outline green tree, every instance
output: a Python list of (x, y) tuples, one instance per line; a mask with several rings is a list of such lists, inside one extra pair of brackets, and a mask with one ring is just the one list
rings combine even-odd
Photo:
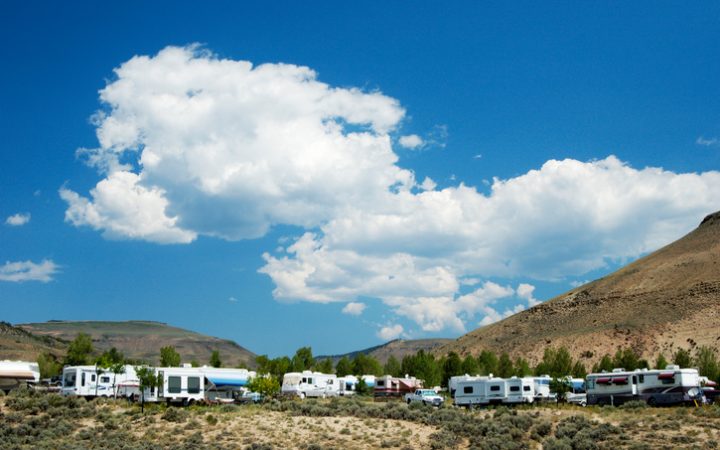
[(668, 364), (669, 366), (669, 363), (663, 354), (659, 354), (656, 360), (655, 367), (655, 369), (665, 369)]
[(617, 368), (622, 368), (628, 371), (633, 371), (640, 367), (640, 356), (631, 348), (630, 347), (623, 349), (618, 349), (614, 357), (613, 362), (613, 366)]
[(352, 374), (352, 365), (350, 360), (344, 355), (338, 362), (335, 367), (335, 371), (338, 377), (343, 377)]
[(144, 414), (145, 393), (146, 389), (152, 391), (160, 386), (163, 381), (161, 376), (157, 374), (154, 368), (144, 366), (140, 367), (135, 367), (136, 375), (139, 382), (139, 388), (141, 396), (141, 410)]
[(442, 386), (447, 387), (449, 380), (452, 376), (463, 375), (462, 366), (462, 361), (457, 353), (453, 352), (450, 352), (445, 359), (443, 363), (443, 369)]
[(515, 362), (514, 367), (515, 365), (514, 375), (518, 377), (523, 377), (531, 375), (533, 372), (527, 360), (521, 357), (518, 357)]
[(362, 396), (368, 395), (372, 393), (372, 390), (367, 384), (363, 378), (360, 378), (356, 386), (356, 394), (359, 395), (364, 395)]
[(56, 356), (47, 352), (43, 352), (38, 356), (37, 361), (39, 367), (40, 373), (40, 377), (44, 379), (53, 377), (58, 376), (62, 373), (62, 364), (58, 361)]
[(462, 373), (470, 375), (476, 375), (480, 373), (480, 366), (478, 362), (477, 358), (473, 357), (472, 355), (468, 354), (463, 361), (462, 366)]
[(514, 373), (514, 369), (512, 361), (507, 353), (503, 352), (500, 357), (498, 363), (497, 376), (504, 378), (512, 377)]
[(165, 367), (179, 367), (181, 364), (181, 356), (176, 350), (174, 346), (165, 346), (160, 349), (160, 366)]
[(700, 375), (704, 376), (711, 380), (716, 380), (720, 374), (720, 369), (718, 363), (718, 358), (715, 349), (707, 346), (702, 346), (697, 348), (693, 360), (694, 364), (698, 369)]
[(210, 366), (217, 368), (220, 368), (222, 365), (222, 363), (219, 352), (218, 350), (214, 350), (211, 355), (209, 362)]
[(305, 370), (312, 370), (314, 366), (314, 359), (311, 347), (303, 347), (298, 349), (292, 359), (291, 371), (296, 372), (301, 372)]
[[(99, 377), (101, 373), (108, 372), (113, 373), (113, 396), (118, 395), (115, 389), (117, 376), (125, 372), (125, 356), (114, 347), (110, 349), (104, 352), (96, 361), (96, 368), (97, 376)], [(97, 390), (97, 383), (96, 388)]]
[(381, 365), (377, 359), (369, 355), (358, 353), (352, 361), (352, 370), (355, 375), (374, 375), (378, 376), (382, 375), (383, 369)]
[(556, 393), (556, 402), (565, 402), (566, 400), (567, 394), (570, 390), (570, 386), (568, 382), (566, 377), (553, 377), (550, 381), (550, 388), (551, 392)]
[(691, 356), (689, 351), (681, 348), (677, 350), (677, 351), (673, 357), (673, 363), (681, 367), (682, 368), (686, 368), (691, 366)]
[(605, 354), (598, 363), (595, 364), (592, 371), (595, 373), (606, 371), (604, 372), (611, 372), (614, 368), (613, 364), (612, 359), (609, 354)]
[(486, 375), (493, 374), (497, 374), (498, 364), (498, 359), (496, 355), (492, 352), (487, 350), (483, 350), (478, 357), (479, 369), (480, 374)]
[(411, 375), (423, 380), (426, 387), (436, 386), (440, 384), (443, 375), (441, 367), (431, 354), (427, 353), (423, 350), (419, 350), (415, 355), (406, 355), (403, 359), (401, 366), (403, 373)]
[(277, 378), (272, 375), (267, 375), (263, 376), (258, 376), (254, 377), (248, 382), (247, 387), (250, 391), (262, 394), (264, 398), (271, 398), (277, 395), (280, 391), (280, 384)]
[(394, 355), (390, 355), (384, 367), (384, 373), (396, 377), (400, 377), (402, 374), (402, 369), (400, 363)]
[(334, 373), (332, 360), (330, 358), (326, 358), (324, 359), (318, 363), (316, 363), (316, 370), (322, 373), (329, 374), (330, 374)]
[(87, 365), (90, 360), (90, 356), (93, 351), (92, 339), (87, 333), (79, 333), (73, 341), (69, 345), (67, 354), (65, 360), (65, 365), (75, 366), (80, 365)]
[(573, 366), (571, 373), (573, 378), (585, 378), (587, 374), (587, 372), (584, 364), (579, 360), (577, 360)]

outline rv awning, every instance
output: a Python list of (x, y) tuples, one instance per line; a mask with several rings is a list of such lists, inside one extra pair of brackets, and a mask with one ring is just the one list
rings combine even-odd
[(670, 379), (674, 378), (675, 375), (674, 372), (663, 372), (658, 375), (658, 379)]
[(601, 384), (608, 384), (611, 382), (611, 378), (607, 377), (602, 377), (604, 378), (598, 378), (596, 379), (596, 383)]
[(224, 386), (246, 386), (248, 379), (231, 378), (209, 377), (207, 379), (217, 387)]
[(612, 382), (615, 384), (627, 384), (628, 382), (628, 377), (626, 376), (624, 377), (616, 377), (612, 378)]

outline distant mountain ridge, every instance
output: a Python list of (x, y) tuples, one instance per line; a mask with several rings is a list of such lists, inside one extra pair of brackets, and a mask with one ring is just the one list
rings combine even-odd
[(408, 340), (396, 339), (380, 345), (339, 355), (327, 355), (317, 356), (316, 359), (319, 360), (330, 358), (335, 363), (344, 357), (352, 359), (359, 354), (364, 354), (373, 357), (384, 365), (392, 354), (400, 362), (404, 356), (417, 353), (420, 349), (429, 352), (434, 350), (453, 341), (452, 339), (438, 338), (433, 339), (424, 339)]
[(183, 362), (189, 363), (194, 360), (206, 364), (214, 350), (218, 350), (224, 366), (233, 367), (241, 364), (252, 368), (255, 367), (255, 354), (234, 342), (171, 326), (164, 323), (151, 321), (71, 321), (53, 320), (48, 322), (19, 324), (15, 327), (35, 336), (52, 338), (69, 343), (81, 332), (91, 335), (95, 349), (101, 352), (115, 347), (128, 358), (146, 361), (152, 364), (159, 363), (160, 347), (173, 346), (181, 356)]
[(645, 358), (653, 362), (660, 352), (669, 357), (679, 348), (692, 350), (698, 346), (705, 345), (717, 348), (720, 343), (720, 211), (705, 217), (697, 228), (682, 238), (604, 277), (571, 290), (548, 301), (498, 322), (475, 330), (436, 350), (439, 355), (454, 351), (460, 354), (476, 354), (485, 349), (498, 353), (507, 352), (513, 357), (522, 356), (533, 362), (539, 361), (545, 348), (563, 346), (569, 349), (575, 358), (585, 358), (588, 363), (596, 361), (605, 353), (613, 354), (619, 347), (632, 347)]

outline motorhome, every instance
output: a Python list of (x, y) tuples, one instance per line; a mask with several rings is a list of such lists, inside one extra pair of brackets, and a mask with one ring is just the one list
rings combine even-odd
[(650, 405), (667, 405), (689, 403), (695, 403), (704, 401), (698, 373), (696, 369), (687, 368), (683, 369), (676, 365), (669, 365), (663, 370), (644, 370), (626, 371), (622, 369), (615, 369), (611, 372), (606, 372), (589, 374), (586, 378), (587, 404), (592, 405), (619, 405), (628, 401), (635, 400), (645, 401)]
[(506, 397), (503, 399), (503, 403), (510, 404), (533, 403), (535, 399), (534, 382), (533, 378), (527, 377), (520, 378), (516, 377), (512, 377), (506, 380), (507, 391), (506, 392)]
[(7, 392), (23, 385), (31, 385), (39, 382), (40, 378), (40, 372), (38, 364), (34, 362), (4, 360), (0, 362), (0, 390)]
[(405, 394), (414, 392), (423, 387), (423, 381), (407, 375), (403, 378), (395, 377), (386, 374), (385, 376), (377, 377), (375, 381), (374, 393), (374, 397), (379, 398), (386, 398), (403, 397)]
[(284, 375), (281, 390), (282, 395), (296, 396), (301, 398), (312, 397), (319, 397), (323, 398), (337, 396), (340, 394), (340, 389), (337, 376), (333, 374), (326, 374), (318, 372), (306, 371), (301, 372), (289, 372)]
[(587, 406), (587, 399), (586, 386), (585, 379), (579, 378), (574, 378), (568, 377), (567, 382), (569, 389), (566, 394), (565, 400), (569, 403), (576, 404), (582, 406)]
[(139, 384), (133, 365), (124, 365), (121, 373), (114, 373), (108, 370), (92, 365), (86, 365), (84, 366), (67, 366), (63, 369), (62, 380), (60, 391), (61, 395), (72, 396), (80, 396), (88, 398), (97, 397), (127, 396), (126, 390), (130, 387), (138, 388)]

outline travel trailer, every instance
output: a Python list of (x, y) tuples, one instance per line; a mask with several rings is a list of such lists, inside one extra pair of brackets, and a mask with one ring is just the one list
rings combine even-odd
[(645, 401), (650, 405), (666, 405), (704, 402), (703, 392), (700, 386), (699, 374), (696, 369), (682, 369), (676, 365), (669, 365), (663, 370), (644, 370), (626, 371), (622, 369), (615, 369), (611, 372), (595, 373), (586, 376), (587, 404), (592, 405), (619, 405), (628, 401), (635, 400)]
[(508, 385), (506, 380), (502, 378), (496, 378), (488, 376), (477, 379), (470, 379), (457, 382), (454, 399), (456, 405), (468, 407), (489, 405), (490, 404), (499, 404), (507, 402)]
[(122, 373), (116, 374), (108, 370), (92, 365), (84, 366), (66, 366), (63, 370), (60, 391), (61, 395), (68, 395), (80, 396), (88, 398), (95, 397), (104, 397), (127, 396), (127, 389), (133, 387), (137, 390), (139, 383), (133, 366), (129, 365), (124, 365)]
[(551, 377), (548, 375), (543, 375), (541, 376), (531, 377), (534, 383), (535, 401), (540, 402), (555, 401), (556, 397), (554, 393), (551, 392), (550, 387)]
[[(448, 389), (451, 397), (454, 397), (455, 392), (457, 388), (457, 384), (462, 381), (469, 381), (474, 380), (487, 379), (488, 376), (475, 375), (471, 375), (465, 374), (466, 375), (452, 376), (448, 381)], [(492, 376), (492, 374), (489, 375)]]
[(357, 384), (359, 383), (359, 379), (352, 375), (347, 375), (337, 379), (339, 390), (339, 395), (344, 396), (355, 395), (357, 388)]
[(232, 402), (242, 397), (246, 390), (245, 387), (252, 378), (256, 376), (256, 372), (245, 369), (219, 368), (204, 366), (199, 368), (199, 372), (203, 374), (205, 378), (205, 399), (211, 402)]
[(301, 372), (289, 372), (284, 375), (281, 390), (282, 395), (296, 396), (301, 398), (312, 397), (331, 397), (340, 395), (340, 389), (337, 377), (333, 374), (326, 374), (318, 372), (306, 371)]
[(535, 399), (534, 383), (534, 379), (529, 377), (517, 378), (519, 377), (512, 377), (506, 380), (507, 391), (505, 399), (503, 399), (503, 403), (512, 404), (533, 403)]
[(0, 390), (7, 392), (23, 385), (31, 385), (39, 382), (40, 378), (40, 372), (38, 364), (33, 362), (19, 361), (11, 361), (5, 360), (0, 362)]
[(240, 399), (247, 392), (246, 385), (257, 374), (246, 369), (218, 368), (205, 366), (201, 367), (190, 367), (186, 365), (182, 367), (157, 367), (153, 369), (155, 373), (161, 380), (158, 387), (145, 389), (144, 402), (159, 402), (176, 403), (186, 405), (204, 401), (215, 402), (233, 402)]
[(587, 400), (586, 387), (585, 379), (579, 378), (573, 378), (567, 377), (567, 383), (569, 387), (569, 390), (566, 394), (566, 402), (576, 404), (582, 406), (587, 406)]
[(405, 394), (414, 392), (423, 387), (423, 381), (413, 377), (409, 377), (407, 374), (404, 378), (394, 377), (387, 375), (378, 377), (375, 379), (374, 397), (379, 398), (402, 398)]

